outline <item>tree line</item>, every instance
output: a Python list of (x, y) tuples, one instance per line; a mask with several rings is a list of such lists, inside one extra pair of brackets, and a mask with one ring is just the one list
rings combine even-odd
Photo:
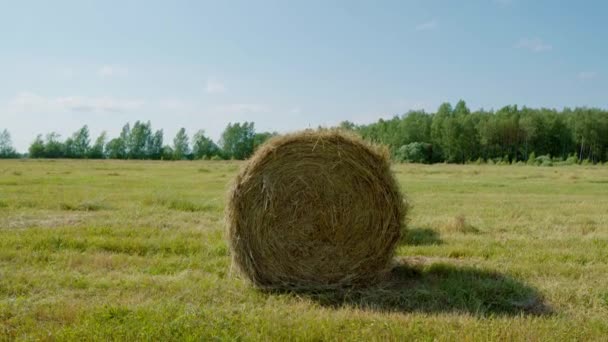
[[(454, 107), (449, 103), (442, 103), (436, 112), (412, 111), (388, 120), (381, 119), (375, 123), (359, 125), (344, 120), (337, 128), (355, 132), (367, 140), (388, 145), (394, 160), (421, 163), (467, 163), (471, 162), (551, 164), (556, 162), (579, 163), (599, 163), (608, 161), (608, 111), (594, 108), (565, 108), (561, 111), (544, 108), (536, 109), (514, 105), (506, 106), (496, 111), (479, 110), (472, 112), (461, 99)], [(273, 132), (255, 132), (254, 122), (234, 123), (228, 124), (217, 143), (207, 136), (203, 130), (199, 130), (190, 138), (186, 133), (185, 128), (181, 128), (170, 143), (165, 143), (163, 130), (153, 130), (150, 122), (136, 121), (132, 126), (128, 123), (124, 125), (118, 137), (110, 139), (105, 132), (92, 141), (86, 125), (64, 140), (56, 132), (36, 136), (25, 156), (30, 158), (153, 159), (173, 160), (192, 159), (247, 159), (259, 145), (277, 133)], [(20, 156), (12, 146), (9, 132), (5, 130), (0, 133), (0, 158), (15, 158)]]
[[(118, 137), (110, 139), (105, 131), (92, 141), (88, 126), (84, 126), (63, 140), (58, 133), (52, 132), (45, 135), (39, 134), (30, 145), (26, 157), (32, 158), (119, 159), (183, 160), (192, 159), (246, 159), (252, 154), (255, 148), (277, 133), (266, 132), (256, 133), (253, 122), (233, 123), (228, 124), (221, 136), (220, 140), (217, 144), (201, 130), (197, 131), (191, 138), (187, 135), (185, 128), (181, 128), (177, 133), (170, 144), (165, 144), (163, 130), (153, 130), (150, 122), (136, 121), (132, 126), (128, 123), (124, 125)], [(0, 158), (16, 158), (21, 157), (12, 146), (10, 134), (5, 129), (0, 135)]]
[(365, 139), (384, 144), (389, 146), (394, 159), (401, 161), (428, 163), (444, 162), (455, 163), (481, 162), (502, 163), (511, 163), (524, 162), (530, 163), (577, 162), (599, 163), (608, 161), (608, 111), (592, 108), (565, 108), (561, 111), (544, 108), (536, 109), (514, 105), (506, 106), (496, 111), (479, 110), (472, 112), (467, 106), (461, 99), (454, 107), (449, 103), (442, 103), (435, 114), (422, 111), (411, 111), (401, 116), (396, 116), (389, 120), (383, 120), (370, 124), (357, 126), (348, 121), (340, 123), (340, 127), (358, 132)]

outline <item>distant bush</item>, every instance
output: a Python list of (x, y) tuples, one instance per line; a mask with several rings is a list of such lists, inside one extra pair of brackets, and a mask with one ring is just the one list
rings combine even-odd
[(578, 159), (575, 155), (571, 155), (563, 162), (565, 166), (566, 165), (573, 165), (578, 164)]
[(527, 162), (528, 165), (536, 165), (536, 156), (534, 152), (531, 152), (528, 157)]
[(424, 163), (428, 163), (432, 162), (433, 154), (432, 145), (428, 143), (422, 142), (414, 142), (409, 144), (401, 146), (395, 153), (395, 159), (401, 162)]
[(506, 155), (502, 157), (504, 158), (497, 158), (496, 160), (496, 164), (499, 165), (510, 165), (511, 163), (508, 155)]
[(542, 155), (537, 157), (536, 157), (535, 161), (536, 165), (541, 166), (553, 166), (553, 162), (551, 157), (547, 155)]

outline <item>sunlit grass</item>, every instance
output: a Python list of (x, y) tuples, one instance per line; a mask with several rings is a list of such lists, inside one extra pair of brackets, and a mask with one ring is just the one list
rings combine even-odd
[(534, 340), (603, 340), (608, 334), (608, 171), (607, 167), (550, 167), (467, 165), (395, 165), (396, 176), (413, 207), (409, 219), (410, 235), (404, 236), (397, 251), (396, 266), (386, 282), (373, 288), (323, 293), (266, 293), (251, 288), (247, 283), (231, 274), (230, 259), (223, 232), (223, 209), (227, 186), (241, 165), (236, 162), (50, 161), (0, 161), (0, 336), (7, 339), (80, 340), (103, 339), (174, 339), (378, 340), (391, 339), (458, 340), (519, 339)]

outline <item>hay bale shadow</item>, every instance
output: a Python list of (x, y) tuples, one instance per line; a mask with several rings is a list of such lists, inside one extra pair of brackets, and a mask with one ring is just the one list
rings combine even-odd
[(350, 307), (365, 310), (387, 312), (455, 313), (469, 314), (480, 317), (530, 315), (535, 316), (550, 315), (552, 311), (537, 290), (511, 277), (495, 272), (444, 263), (435, 263), (428, 265), (419, 263), (411, 265), (400, 263), (392, 269), (389, 279), (383, 283), (373, 287), (362, 289), (345, 289), (329, 291), (291, 291), (290, 294), (311, 299), (323, 306), (334, 308)]
[(400, 244), (405, 245), (419, 246), (426, 245), (439, 245), (443, 243), (438, 232), (432, 229), (426, 228), (408, 228), (401, 238)]

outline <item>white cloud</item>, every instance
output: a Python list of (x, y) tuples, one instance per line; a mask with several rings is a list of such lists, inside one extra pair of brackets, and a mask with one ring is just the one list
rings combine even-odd
[(105, 65), (101, 67), (100, 67), (97, 72), (98, 76), (102, 78), (121, 77), (127, 76), (129, 71), (126, 67), (119, 66), (115, 65)]
[(61, 97), (53, 99), (64, 108), (74, 111), (89, 111), (112, 112), (123, 112), (140, 108), (144, 105), (144, 101), (140, 100), (126, 99), (117, 99), (110, 97), (101, 97), (97, 98), (91, 97), (77, 97), (72, 96), (68, 97)]
[(13, 111), (26, 112), (44, 110), (51, 109), (51, 104), (47, 98), (38, 95), (33, 93), (27, 92), (21, 92), (15, 96), (15, 98), (10, 101), (9, 106), (9, 111)]
[(593, 79), (597, 77), (597, 73), (592, 71), (582, 71), (578, 73), (577, 76), (580, 80), (588, 80)]
[(226, 90), (226, 88), (224, 84), (215, 80), (211, 79), (209, 79), (206, 84), (205, 89), (206, 92), (210, 94), (220, 93), (224, 93)]
[(9, 103), (9, 108), (17, 112), (38, 112), (61, 111), (86, 112), (122, 112), (139, 109), (146, 103), (142, 100), (130, 99), (119, 99), (111, 97), (88, 97), (76, 96), (48, 97), (39, 95), (29, 92), (21, 92)]
[(438, 23), (436, 19), (434, 19), (417, 25), (415, 28), (416, 31), (423, 31), (434, 30), (438, 28)]
[(517, 48), (530, 50), (530, 51), (538, 53), (539, 52), (548, 51), (552, 49), (552, 45), (546, 43), (541, 40), (542, 39), (536, 38), (523, 38), (514, 46)]

